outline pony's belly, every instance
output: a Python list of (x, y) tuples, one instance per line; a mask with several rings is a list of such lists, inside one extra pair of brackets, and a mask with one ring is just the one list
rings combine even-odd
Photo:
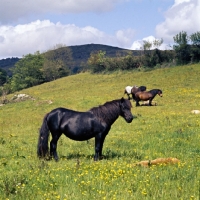
[(65, 132), (64, 134), (69, 138), (73, 140), (80, 141), (88, 140), (96, 136), (95, 135), (94, 133), (83, 132), (77, 133), (73, 133)]
[(91, 113), (87, 113), (87, 114), (76, 116), (67, 120), (61, 127), (61, 131), (68, 137), (73, 140), (80, 141), (88, 140), (94, 137), (98, 134), (104, 131), (105, 127), (95, 119)]

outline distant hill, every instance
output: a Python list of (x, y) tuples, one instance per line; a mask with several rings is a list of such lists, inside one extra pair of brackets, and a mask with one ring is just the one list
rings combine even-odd
[[(87, 44), (85, 45), (80, 45), (64, 47), (60, 48), (59, 51), (63, 51), (63, 53), (59, 54), (59, 59), (61, 59), (66, 60), (64, 59), (66, 58), (61, 56), (64, 55), (67, 50), (67, 48), (70, 48), (71, 50), (73, 62), (71, 62), (70, 67), (73, 73), (75, 73), (79, 70), (81, 66), (85, 66), (89, 57), (92, 52), (97, 52), (101, 50), (106, 52), (106, 56), (110, 57), (123, 56), (130, 54), (134, 55), (136, 56), (140, 54), (140, 51), (135, 50), (131, 50), (115, 47), (106, 45), (96, 44)], [(13, 73), (9, 70), (12, 69), (14, 67), (15, 63), (19, 61), (21, 59), (19, 58), (8, 58), (0, 60), (0, 68), (1, 68), (7, 71), (8, 75), (11, 76), (12, 74)], [(57, 51), (55, 50), (57, 49), (53, 50), (51, 51)]]
[(9, 70), (14, 67), (15, 63), (19, 61), (21, 59), (16, 57), (15, 58), (13, 57), (11, 58), (1, 59), (0, 62), (0, 68), (5, 70), (10, 77), (12, 74), (13, 73)]
[(74, 65), (80, 65), (82, 61), (83, 62), (86, 63), (92, 52), (97, 52), (101, 50), (106, 52), (106, 56), (110, 57), (123, 56), (130, 54), (138, 56), (140, 51), (130, 50), (117, 47), (110, 46), (106, 45), (96, 44), (85, 44), (87, 45), (69, 46), (72, 52), (73, 60), (75, 61)]

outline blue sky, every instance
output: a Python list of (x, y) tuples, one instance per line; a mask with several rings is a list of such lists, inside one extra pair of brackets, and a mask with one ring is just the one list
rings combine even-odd
[(88, 44), (92, 43), (109, 45), (129, 49), (138, 49), (142, 48), (143, 41), (150, 41), (163, 39), (163, 43), (160, 49), (169, 49), (169, 45), (173, 44), (173, 36), (182, 31), (186, 31), (188, 35), (200, 30), (200, 0), (97, 0), (30, 0), (25, 1), (19, 0), (12, 1), (10, 0), (0, 0), (0, 59), (10, 57), (21, 57), (29, 53), (33, 53), (37, 51), (43, 52), (53, 48), (58, 44), (67, 45), (65, 46)]
[[(127, 29), (132, 28), (136, 30), (139, 30), (142, 35), (146, 37), (145, 32), (154, 34), (156, 25), (164, 20), (163, 12), (169, 7), (173, 4), (173, 0), (164, 1), (156, 0), (146, 0), (146, 2), (142, 1), (134, 1), (136, 2), (131, 1), (123, 3), (116, 4), (112, 10), (108, 12), (99, 13), (95, 12), (95, 13), (91, 12), (76, 14), (77, 13), (72, 14), (58, 15), (49, 15), (48, 17), (55, 23), (59, 21), (64, 24), (74, 23), (78, 26), (82, 27), (90, 25), (100, 30), (110, 34), (114, 34), (118, 30), (123, 29)], [(47, 16), (44, 16), (44, 20), (45, 18)], [(148, 21), (151, 20), (151, 23)]]

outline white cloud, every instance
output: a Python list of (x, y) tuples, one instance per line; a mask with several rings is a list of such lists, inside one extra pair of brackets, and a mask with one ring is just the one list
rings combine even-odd
[(113, 9), (119, 2), (131, 1), (129, 0), (100, 0), (96, 1), (92, 0), (56, 0), (58, 1), (50, 0), (28, 0), (24, 1), (20, 0), (15, 0), (14, 4), (11, 0), (0, 0), (0, 12), (0, 59), (2, 58), (16, 56), (20, 57), (29, 53), (33, 53), (39, 50), (41, 52), (45, 51), (53, 47), (57, 44), (64, 44), (68, 46), (93, 43), (98, 44), (105, 44), (130, 49), (141, 49), (144, 40), (150, 41), (163, 38), (164, 42), (159, 49), (170, 49), (166, 44), (173, 42), (173, 36), (174, 36), (181, 31), (185, 31), (189, 34), (199, 31), (200, 23), (200, 0), (174, 0), (174, 4), (164, 13), (165, 20), (161, 23), (157, 25), (155, 29), (156, 33), (155, 37), (151, 36), (135, 41), (134, 40), (136, 30), (130, 28), (125, 30), (117, 30), (115, 34), (111, 35), (91, 26), (79, 27), (74, 24), (70, 24), (54, 23), (49, 20), (37, 20), (30, 23), (26, 22), (20, 25), (9, 25), (11, 24), (15, 24), (18, 20), (23, 18), (25, 19), (32, 15), (39, 17), (39, 16), (48, 13), (54, 14), (61, 13), (100, 12), (105, 12)]
[(17, 21), (18, 19), (33, 15), (39, 14), (50, 13), (58, 13), (56, 14), (65, 13), (72, 13), (93, 12), (104, 12), (112, 10), (116, 4), (120, 2), (127, 1), (128, 0), (97, 0), (99, 1), (91, 0), (38, 0), (13, 0), (15, 1), (7, 0), (0, 0), (0, 24), (11, 23), (9, 22)]
[(163, 39), (163, 44), (158, 48), (163, 50), (170, 49), (171, 49), (171, 45), (173, 42), (173, 37), (177, 34), (182, 31), (186, 31), (188, 35), (189, 35), (198, 31), (200, 31), (200, 0), (175, 0), (173, 5), (165, 12), (165, 21), (157, 25), (155, 29), (156, 33), (156, 36), (149, 36), (139, 40), (134, 41), (131, 46), (131, 49), (136, 50), (142, 49), (143, 44), (143, 40), (151, 42), (156, 39), (157, 40)]
[(165, 13), (165, 21), (161, 23), (156, 26), (156, 37), (161, 38), (163, 38), (165, 42), (169, 42), (167, 43), (173, 42), (173, 37), (177, 34), (182, 31), (186, 31), (188, 35), (189, 35), (198, 31), (200, 31), (200, 0), (175, 0), (175, 2), (173, 6)]
[(48, 20), (42, 21), (38, 20), (28, 24), (12, 26), (0, 26), (0, 58), (11, 57), (20, 57), (29, 53), (33, 53), (37, 51), (43, 52), (53, 47), (57, 44), (65, 44), (66, 46), (86, 44), (94, 43), (99, 44), (107, 44), (107, 45), (127, 47), (128, 43), (128, 36), (132, 35), (133, 31), (129, 29), (129, 30), (120, 31), (116, 32), (116, 35), (109, 35), (91, 26), (87, 26), (82, 28), (78, 27), (73, 24), (64, 25), (60, 23), (53, 23)]
[(129, 49), (130, 47), (131, 42), (132, 42), (135, 35), (135, 31), (132, 29), (129, 29), (125, 30), (118, 30), (116, 33), (116, 38), (119, 42), (119, 46), (122, 47)]
[(176, 5), (186, 2), (190, 2), (190, 0), (175, 0), (174, 6), (178, 6)]
[(144, 40), (138, 40), (134, 41), (131, 47), (132, 50), (141, 50), (142, 49), (143, 41)]
[[(142, 39), (143, 40), (138, 40), (134, 41), (131, 47), (132, 50), (139, 50), (143, 49), (143, 45), (145, 41), (149, 42), (153, 44), (153, 43), (155, 40), (159, 41), (162, 39), (160, 38), (156, 38), (153, 36), (149, 36)], [(168, 45), (164, 43), (159, 47), (154, 46), (153, 45), (151, 49), (159, 48), (159, 49), (163, 50), (170, 49)]]

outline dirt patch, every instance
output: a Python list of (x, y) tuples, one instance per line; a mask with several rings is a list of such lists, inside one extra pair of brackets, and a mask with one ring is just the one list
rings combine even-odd
[(34, 98), (29, 95), (25, 94), (17, 94), (13, 96), (9, 101), (10, 102), (19, 102), (29, 100), (36, 100)]
[(138, 166), (149, 167), (153, 165), (161, 165), (165, 164), (163, 165), (170, 164), (176, 164), (180, 162), (180, 160), (176, 158), (158, 158), (154, 160), (147, 160), (139, 162), (134, 164), (134, 166)]

